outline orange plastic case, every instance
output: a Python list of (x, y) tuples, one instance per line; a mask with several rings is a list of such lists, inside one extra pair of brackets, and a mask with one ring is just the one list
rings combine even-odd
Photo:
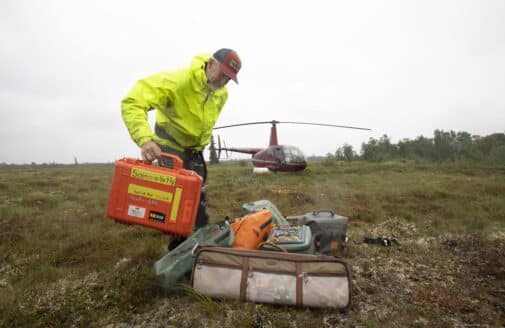
[(182, 168), (182, 162), (180, 158), (174, 155), (163, 153), (163, 156), (170, 157), (174, 163), (174, 168), (166, 168), (149, 164), (137, 159), (129, 158), (124, 158), (116, 161), (113, 175), (112, 184), (109, 196), (107, 210), (107, 217), (121, 223), (140, 225), (160, 230), (166, 233), (174, 235), (187, 236), (192, 233), (199, 204), (202, 184), (202, 179), (197, 173)]

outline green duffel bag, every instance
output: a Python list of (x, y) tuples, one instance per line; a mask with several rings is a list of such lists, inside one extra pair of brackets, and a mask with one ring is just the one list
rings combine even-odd
[(271, 201), (267, 200), (260, 200), (252, 202), (246, 203), (242, 205), (242, 215), (246, 215), (255, 212), (263, 210), (270, 210), (272, 219), (275, 225), (279, 226), (280, 225), (285, 225), (289, 224), (287, 220), (284, 217), (276, 206)]
[(156, 277), (164, 289), (169, 290), (174, 288), (178, 282), (180, 282), (184, 276), (190, 273), (193, 265), (193, 252), (199, 246), (219, 246), (230, 247), (234, 239), (234, 234), (227, 220), (221, 222), (207, 225), (197, 230), (192, 234), (183, 242), (177, 247), (168, 253), (154, 264)]

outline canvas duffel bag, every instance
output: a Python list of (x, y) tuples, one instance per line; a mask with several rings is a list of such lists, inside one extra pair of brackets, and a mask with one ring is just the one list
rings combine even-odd
[(210, 297), (236, 299), (254, 302), (293, 305), (311, 307), (327, 307), (345, 309), (350, 305), (351, 293), (350, 276), (348, 266), (343, 260), (333, 257), (259, 250), (252, 250), (217, 247), (202, 247), (196, 249), (191, 281), (194, 291)]

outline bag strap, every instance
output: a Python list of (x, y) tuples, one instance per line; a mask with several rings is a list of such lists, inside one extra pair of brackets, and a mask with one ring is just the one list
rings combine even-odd
[(240, 300), (245, 302), (246, 298), (247, 278), (249, 274), (249, 257), (245, 255), (242, 259), (242, 268), (240, 286)]
[(303, 281), (304, 275), (302, 271), (302, 263), (296, 261), (296, 305), (299, 307), (303, 306)]
[(269, 246), (276, 249), (277, 250), (281, 252), (289, 253), (288, 252), (285, 248), (284, 248), (274, 243), (269, 241), (264, 241), (266, 242), (261, 242), (257, 247), (257, 249), (261, 249), (264, 246)]
[(271, 215), (270, 218), (266, 221), (260, 225), (260, 229), (263, 230), (269, 225), (273, 222), (271, 221), (273, 221)]

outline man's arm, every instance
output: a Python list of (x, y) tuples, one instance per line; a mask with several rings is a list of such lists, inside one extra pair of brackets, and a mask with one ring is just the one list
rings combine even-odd
[(152, 139), (154, 135), (148, 121), (148, 111), (165, 106), (169, 103), (172, 103), (174, 92), (170, 87), (174, 83), (170, 83), (165, 80), (162, 73), (160, 73), (138, 81), (127, 96), (122, 101), (121, 106), (123, 119), (132, 139), (141, 149), (142, 156), (144, 160), (151, 161), (161, 156), (161, 150)]

